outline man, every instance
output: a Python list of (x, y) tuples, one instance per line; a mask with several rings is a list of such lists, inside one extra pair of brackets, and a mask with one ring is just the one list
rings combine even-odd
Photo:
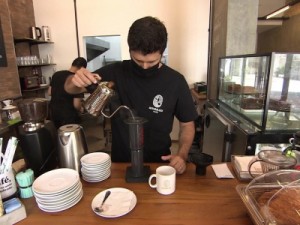
[(69, 70), (64, 70), (56, 72), (52, 77), (49, 89), (48, 88), (48, 93), (51, 97), (49, 108), (50, 108), (50, 118), (55, 125), (57, 129), (61, 126), (68, 124), (80, 123), (80, 118), (79, 113), (82, 109), (81, 103), (84, 96), (83, 94), (77, 94), (75, 95), (67, 93), (64, 88), (64, 84), (67, 78), (75, 74), (77, 70), (82, 68), (86, 68), (87, 62), (84, 58), (78, 57), (73, 61)]
[[(114, 88), (118, 94), (117, 99), (112, 100), (112, 104), (116, 106), (125, 105), (135, 112), (137, 116), (147, 119), (147, 121), (144, 125), (144, 162), (154, 162), (169, 161), (169, 164), (175, 168), (178, 174), (184, 173), (186, 166), (186, 162), (189, 150), (193, 141), (195, 131), (194, 124), (197, 115), (187, 83), (181, 74), (167, 66), (161, 63), (162, 56), (167, 44), (167, 31), (163, 23), (157, 19), (152, 17), (145, 17), (135, 21), (129, 29), (128, 42), (131, 60), (125, 60), (120, 63), (113, 64), (103, 67), (92, 73), (84, 69), (79, 70), (72, 78), (68, 79), (65, 85), (65, 89), (71, 93), (80, 93), (88, 90), (90, 85), (97, 82), (97, 80), (106, 81), (112, 81), (116, 84)], [(112, 161), (130, 161), (130, 155), (128, 126), (120, 112), (112, 117)], [(180, 123), (179, 140), (179, 145), (177, 154), (172, 155), (170, 151), (171, 143), (170, 134), (172, 130), (174, 116), (176, 116)]]

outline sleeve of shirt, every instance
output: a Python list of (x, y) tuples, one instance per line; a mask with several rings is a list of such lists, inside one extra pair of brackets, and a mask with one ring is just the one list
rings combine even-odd
[(183, 76), (181, 76), (178, 87), (178, 94), (179, 92), (177, 104), (175, 112), (175, 115), (180, 122), (187, 122), (194, 121), (198, 116), (196, 109), (190, 90), (186, 81)]

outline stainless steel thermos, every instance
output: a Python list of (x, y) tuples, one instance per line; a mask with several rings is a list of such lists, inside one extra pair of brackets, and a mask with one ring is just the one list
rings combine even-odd
[(59, 164), (60, 168), (69, 168), (74, 169), (80, 172), (80, 158), (84, 155), (88, 153), (88, 149), (85, 137), (85, 135), (81, 126), (77, 124), (69, 124), (67, 125), (61, 126), (58, 130), (58, 144)]
[(41, 28), (37, 27), (31, 27), (30, 30), (32, 39), (39, 40), (42, 36), (42, 32)]
[(30, 27), (30, 30), (31, 38), (37, 40), (47, 41), (51, 41), (51, 35), (49, 26), (42, 26), (41, 28), (39, 27)]

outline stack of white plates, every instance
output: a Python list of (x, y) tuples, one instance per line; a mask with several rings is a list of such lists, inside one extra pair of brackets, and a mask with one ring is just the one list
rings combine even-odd
[(110, 156), (106, 153), (100, 152), (93, 152), (95, 153), (91, 153), (84, 155), (81, 159), (81, 171), (82, 177), (85, 181), (90, 182), (98, 182), (102, 181), (106, 179), (110, 176), (111, 172), (111, 160)]
[(57, 212), (65, 210), (73, 206), (79, 202), (83, 195), (82, 185), (80, 179), (78, 172), (72, 169), (64, 168), (56, 169), (45, 173), (38, 177), (33, 183), (32, 188), (38, 207), (42, 210), (46, 212)]

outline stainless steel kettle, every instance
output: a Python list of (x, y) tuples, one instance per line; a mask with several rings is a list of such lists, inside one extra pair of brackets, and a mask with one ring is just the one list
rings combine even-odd
[(62, 126), (58, 129), (58, 142), (59, 166), (62, 168), (68, 168), (75, 169), (79, 174), (80, 170), (80, 160), (82, 156), (88, 153), (88, 149), (86, 141), (84, 132), (81, 126), (77, 124), (70, 124)]

